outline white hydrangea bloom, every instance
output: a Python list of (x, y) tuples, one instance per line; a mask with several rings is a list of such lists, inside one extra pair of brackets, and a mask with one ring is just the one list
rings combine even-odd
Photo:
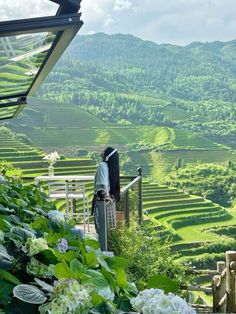
[(42, 238), (28, 238), (26, 244), (26, 248), (29, 256), (33, 256), (47, 249), (48, 249), (48, 245), (46, 239)]
[(143, 314), (194, 314), (196, 313), (187, 302), (183, 299), (171, 293), (166, 295), (163, 290), (157, 289), (146, 289), (138, 294), (137, 298), (131, 298), (131, 304), (135, 310)]
[(88, 313), (91, 306), (92, 306), (91, 302), (91, 298), (88, 292), (84, 287), (80, 285), (78, 281), (74, 279), (60, 279), (55, 285), (53, 289), (51, 302), (41, 305), (39, 309), (41, 314), (47, 314), (45, 313), (56, 314), (67, 314), (84, 313)]

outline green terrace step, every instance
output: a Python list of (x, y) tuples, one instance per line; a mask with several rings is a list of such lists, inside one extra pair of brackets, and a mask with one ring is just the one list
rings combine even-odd
[(177, 216), (181, 218), (181, 216), (198, 214), (201, 213), (205, 214), (210, 213), (217, 213), (217, 210), (219, 210), (219, 207), (210, 207), (208, 208), (197, 208), (191, 209), (193, 208), (185, 209), (181, 209), (177, 211), (172, 211), (164, 212), (160, 214), (157, 214), (154, 218), (158, 220), (165, 218), (169, 217), (168, 218)]
[(169, 199), (165, 201), (156, 201), (156, 200), (152, 202), (145, 202), (144, 204), (144, 208), (147, 208), (149, 206), (163, 206), (180, 205), (190, 203), (202, 202), (203, 201), (202, 197), (192, 197), (192, 196), (189, 198), (184, 198), (177, 200), (172, 199), (174, 200)]
[[(93, 160), (89, 159), (71, 159), (67, 160), (59, 160), (55, 166), (55, 170), (58, 167), (77, 166), (94, 166), (95, 164), (95, 162)], [(42, 160), (42, 157), (40, 161), (38, 161), (38, 160), (34, 162), (33, 161), (25, 162), (18, 162), (14, 163), (14, 165), (23, 169), (30, 168), (35, 168), (36, 164), (37, 166), (37, 168), (46, 168), (48, 167), (48, 163), (46, 160)]]
[(189, 256), (198, 255), (206, 253), (221, 253), (227, 251), (235, 251), (236, 249), (236, 242), (234, 241), (228, 241), (224, 242), (218, 242), (214, 243), (210, 242), (206, 243), (200, 243), (202, 244), (196, 247), (182, 249), (184, 248), (182, 248), (181, 253), (182, 256)]
[(166, 191), (165, 190), (161, 190), (161, 191), (153, 189), (154, 190), (148, 190), (145, 188), (143, 188), (143, 193), (144, 191), (145, 195), (156, 195), (158, 196), (165, 195), (169, 196), (167, 195), (178, 194), (186, 194), (186, 193), (177, 189), (170, 189)]
[(189, 242), (174, 244), (170, 244), (170, 246), (169, 246), (171, 250), (171, 252), (176, 253), (176, 252), (180, 252), (180, 254), (182, 250), (186, 250), (190, 249), (189, 250), (200, 247), (203, 245), (207, 245), (206, 244), (211, 242), (207, 241), (205, 242)]
[(216, 209), (223, 208), (218, 205), (213, 203), (208, 203), (208, 206), (203, 206), (204, 203), (197, 203), (198, 206), (196, 207), (195, 205), (194, 207), (192, 206), (197, 204), (193, 204), (189, 203), (187, 207), (183, 208), (184, 207), (179, 206), (179, 208), (174, 208), (166, 207), (160, 208), (162, 209), (157, 208), (156, 212), (150, 214), (152, 218), (153, 216), (153, 214), (161, 214), (161, 215), (165, 213), (166, 214), (170, 214), (170, 215), (174, 213), (174, 212), (179, 213), (185, 213), (185, 211), (192, 210), (199, 211), (197, 210), (202, 210), (206, 212), (209, 210), (214, 209)]
[(191, 204), (191, 208), (198, 207), (208, 207), (210, 202), (211, 203), (213, 202), (209, 201), (205, 201), (202, 199), (201, 201), (194, 203), (194, 202), (189, 204), (190, 203), (183, 203), (178, 205), (174, 204), (166, 206), (152, 206), (147, 208), (144, 206), (145, 211), (146, 209), (147, 214), (152, 214), (157, 212), (164, 211), (172, 209), (178, 209), (189, 208), (190, 204)]
[(40, 156), (42, 159), (42, 157), (38, 152), (34, 151), (18, 151), (14, 152), (10, 152), (4, 153), (0, 152), (0, 158), (16, 157), (27, 156)]
[(163, 196), (157, 196), (153, 195), (149, 196), (146, 196), (145, 192), (143, 198), (144, 203), (153, 201), (166, 200), (171, 200), (169, 199), (174, 200), (179, 199), (190, 198), (190, 196), (189, 195), (181, 194), (172, 194), (165, 196), (167, 195)]
[(216, 269), (216, 265), (218, 261), (224, 261), (225, 259), (225, 252), (221, 253), (213, 253), (215, 254), (209, 253), (211, 254), (205, 253), (201, 254), (192, 256), (185, 256), (178, 258), (178, 261), (182, 262), (180, 263), (185, 263), (190, 264), (191, 262), (191, 266), (196, 268), (199, 269), (210, 269), (214, 270)]
[(14, 163), (14, 164), (19, 161), (23, 162), (24, 161), (32, 161), (39, 160), (43, 157), (39, 156), (19, 156), (17, 157), (4, 157), (4, 160), (9, 161)]
[(195, 225), (204, 224), (214, 222), (219, 222), (231, 219), (232, 217), (227, 211), (223, 209), (218, 211), (213, 215), (209, 215), (209, 213), (198, 215), (188, 215), (188, 217), (184, 216), (185, 217), (180, 217), (177, 219), (172, 219), (165, 221), (167, 222), (175, 229), (177, 229), (188, 226)]
[[(7, 152), (5, 153), (10, 152), (16, 152), (18, 151), (14, 148), (4, 148), (0, 147), (0, 152), (2, 153), (4, 153)], [(1, 146), (1, 142), (0, 144)]]

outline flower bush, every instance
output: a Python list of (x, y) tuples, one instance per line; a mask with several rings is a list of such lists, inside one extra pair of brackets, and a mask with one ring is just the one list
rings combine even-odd
[(50, 165), (54, 165), (60, 158), (60, 155), (55, 151), (49, 154), (47, 154), (42, 158), (46, 160), (47, 160)]
[(25, 186), (19, 181), (6, 181), (0, 185), (0, 225), (1, 229), (0, 238), (0, 285), (4, 288), (0, 290), (0, 312), (9, 313), (16, 313), (18, 308), (22, 313), (49, 313), (54, 314), (61, 313), (120, 313), (131, 309), (129, 299), (137, 293), (136, 287), (128, 281), (125, 269), (128, 263), (126, 259), (101, 252), (98, 241), (82, 237), (75, 225), (75, 221), (65, 221), (63, 214), (57, 211), (52, 203), (48, 201), (44, 192), (36, 186)]
[(131, 299), (131, 303), (134, 309), (143, 314), (194, 314), (196, 313), (187, 302), (183, 299), (177, 296), (172, 293), (166, 295), (163, 290), (159, 289), (147, 289), (139, 293), (137, 297)]
[[(161, 309), (161, 304), (166, 304), (173, 311), (168, 313), (178, 313), (179, 308), (183, 309), (182, 313), (193, 313), (183, 300), (171, 294), (166, 297), (157, 290), (150, 290), (149, 294), (141, 293), (135, 298), (138, 292), (135, 285), (129, 281), (126, 272), (128, 262), (127, 258), (115, 256), (108, 252), (101, 252), (98, 241), (83, 237), (76, 227), (74, 220), (65, 221), (63, 214), (57, 211), (52, 203), (48, 201), (44, 192), (38, 187), (29, 185), (25, 186), (19, 181), (6, 181), (0, 185), (0, 287), (0, 313), (22, 313), (61, 314), (65, 313), (72, 314), (120, 314), (135, 310), (144, 314), (167, 313), (154, 310), (157, 300)], [(148, 279), (148, 289), (157, 283), (160, 284), (163, 277), (157, 276)], [(164, 277), (165, 285), (171, 287), (172, 291), (177, 288)], [(188, 307), (190, 312), (184, 312)], [(143, 303), (142, 307), (136, 305)]]

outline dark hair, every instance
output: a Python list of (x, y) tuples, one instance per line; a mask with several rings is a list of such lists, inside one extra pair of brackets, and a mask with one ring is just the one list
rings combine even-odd
[(110, 189), (110, 195), (114, 197), (118, 202), (120, 198), (120, 184), (119, 165), (119, 155), (117, 151), (113, 154), (110, 156), (108, 160), (106, 160), (106, 158), (110, 153), (114, 151), (114, 148), (110, 147), (107, 147), (104, 151), (104, 161), (107, 162), (109, 171)]

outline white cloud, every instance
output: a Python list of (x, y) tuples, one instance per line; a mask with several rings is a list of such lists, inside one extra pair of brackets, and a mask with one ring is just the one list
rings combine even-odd
[(109, 26), (114, 22), (114, 20), (111, 15), (107, 15), (104, 22), (104, 26), (108, 27)]
[(58, 8), (58, 5), (54, 3), (47, 0), (39, 0), (41, 1), (35, 0), (0, 0), (0, 21), (3, 21), (13, 19), (29, 18), (34, 17), (46, 16), (55, 15), (56, 12)]
[(129, 9), (133, 7), (133, 3), (131, 1), (127, 0), (116, 0), (114, 6), (114, 11), (118, 11), (126, 9)]
[[(207, 41), (220, 40), (224, 41), (236, 38), (236, 0), (83, 0), (81, 4), (82, 20), (84, 21), (84, 25), (81, 31), (84, 35), (93, 32), (120, 33), (130, 33), (145, 39), (155, 41), (159, 43), (166, 42), (180, 44), (186, 44), (195, 41)], [(55, 14), (56, 10), (58, 6), (48, 0), (0, 0), (0, 20), (38, 16), (42, 15)]]

